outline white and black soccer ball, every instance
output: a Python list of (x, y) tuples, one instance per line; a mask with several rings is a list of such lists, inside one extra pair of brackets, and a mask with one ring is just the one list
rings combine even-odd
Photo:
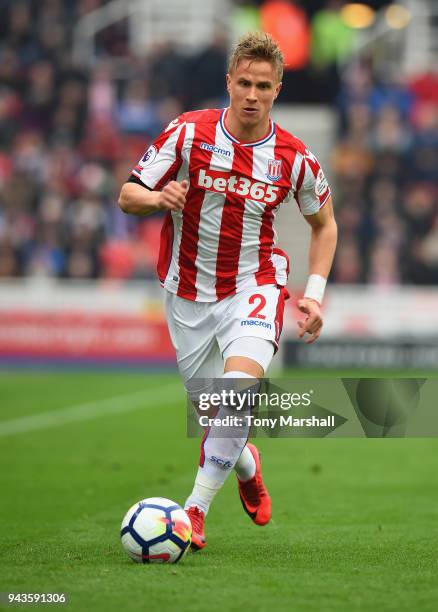
[(151, 497), (143, 500), (133, 505), (128, 511), (123, 519), (121, 527), (121, 540), (123, 548), (133, 560), (139, 563), (176, 563), (184, 556), (191, 543), (192, 528), (190, 520), (187, 514), (177, 503), (165, 498), (157, 497)]

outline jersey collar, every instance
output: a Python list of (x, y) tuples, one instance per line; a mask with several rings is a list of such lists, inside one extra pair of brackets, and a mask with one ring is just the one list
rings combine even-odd
[(225, 126), (225, 115), (228, 109), (229, 108), (224, 108), (221, 114), (220, 119), (220, 125), (223, 132), (226, 137), (234, 143), (246, 147), (252, 147), (259, 146), (267, 142), (271, 138), (274, 133), (275, 129), (275, 123), (270, 118), (270, 130), (267, 135), (260, 140), (254, 142), (250, 142), (246, 143), (245, 142), (241, 142), (237, 139), (229, 132)]

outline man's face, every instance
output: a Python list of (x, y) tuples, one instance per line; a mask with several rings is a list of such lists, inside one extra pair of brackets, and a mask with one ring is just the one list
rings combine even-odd
[(227, 89), (230, 96), (230, 106), (233, 112), (243, 126), (249, 128), (266, 121), (275, 99), (280, 91), (281, 85), (278, 80), (274, 66), (269, 62), (262, 60), (245, 60), (241, 60), (232, 74), (227, 74)]

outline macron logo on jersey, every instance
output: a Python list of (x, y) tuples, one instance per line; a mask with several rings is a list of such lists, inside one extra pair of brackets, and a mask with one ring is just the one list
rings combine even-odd
[(203, 142), (202, 142), (200, 146), (200, 148), (223, 156), (231, 157), (231, 153), (229, 150), (223, 149), (215, 145), (210, 144)]
[(267, 203), (275, 202), (280, 187), (253, 180), (246, 177), (233, 175), (227, 172), (200, 169), (198, 176), (198, 186), (209, 191), (214, 191), (218, 193), (231, 193), (246, 197), (246, 198)]
[(255, 326), (262, 327), (267, 329), (271, 329), (272, 325), (271, 324), (264, 321), (253, 319), (247, 319), (241, 321), (241, 326)]

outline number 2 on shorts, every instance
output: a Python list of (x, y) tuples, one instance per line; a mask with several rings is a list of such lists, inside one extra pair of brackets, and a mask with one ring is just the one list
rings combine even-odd
[(249, 304), (253, 304), (257, 301), (258, 303), (254, 309), (249, 313), (248, 318), (266, 319), (266, 316), (260, 313), (266, 305), (266, 298), (261, 294), (252, 294), (249, 299)]

